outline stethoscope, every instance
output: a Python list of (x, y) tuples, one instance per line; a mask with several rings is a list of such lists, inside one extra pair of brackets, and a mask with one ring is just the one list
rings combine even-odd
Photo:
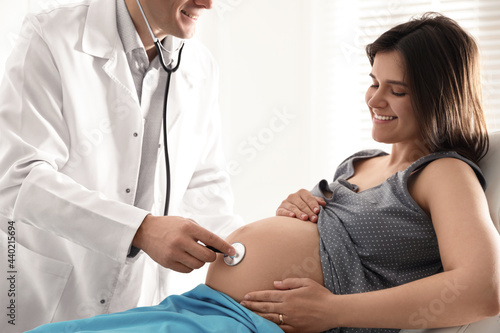
[[(171, 76), (179, 67), (181, 60), (182, 51), (184, 46), (184, 41), (181, 41), (181, 45), (175, 51), (170, 51), (163, 47), (159, 39), (155, 36), (149, 23), (139, 0), (136, 0), (139, 8), (149, 31), (155, 45), (161, 65), (167, 74), (166, 86), (164, 95), (163, 112), (163, 134), (164, 150), (166, 169), (166, 190), (164, 212), (164, 216), (168, 216), (170, 197), (170, 186), (171, 182), (170, 175), (170, 168), (167, 139), (167, 105)], [(167, 66), (163, 56), (162, 49), (169, 53), (172, 53), (178, 51), (178, 57), (176, 67), (170, 67), (171, 61)]]
[[(136, 0), (139, 8), (155, 45), (161, 65), (167, 74), (167, 78), (164, 96), (163, 113), (163, 134), (164, 150), (166, 169), (166, 192), (165, 199), (164, 216), (168, 215), (170, 196), (170, 168), (167, 139), (167, 105), (171, 76), (179, 67), (181, 60), (182, 51), (184, 46), (184, 41), (181, 41), (181, 45), (175, 51), (170, 51), (163, 47), (159, 39), (155, 36), (149, 23), (139, 0)], [(237, 242), (232, 244), (236, 251), (236, 255), (230, 256), (224, 253), (224, 262), (230, 266), (235, 266), (243, 260), (246, 250), (245, 246), (241, 243)], [(162, 49), (169, 53), (178, 52), (178, 57), (176, 67), (170, 67), (165, 62), (162, 51)], [(209, 246), (206, 247), (218, 253), (222, 253), (219, 250)]]

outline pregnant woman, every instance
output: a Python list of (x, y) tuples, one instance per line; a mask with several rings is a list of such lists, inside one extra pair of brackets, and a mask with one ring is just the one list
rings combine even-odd
[[(484, 191), (484, 180), (476, 163), (487, 153), (488, 139), (482, 110), (477, 45), (453, 20), (436, 14), (429, 14), (392, 28), (367, 47), (373, 83), (367, 90), (366, 101), (373, 124), (372, 136), (376, 141), (393, 144), (391, 154), (373, 150), (358, 152), (344, 161), (337, 170), (332, 184), (322, 180), (311, 192), (301, 190), (283, 202), (278, 212), (285, 215), (262, 220), (240, 228), (228, 237), (228, 242), (242, 242), (247, 249), (243, 260), (236, 266), (227, 266), (221, 253), (209, 267), (206, 283), (183, 295), (167, 297), (159, 306), (133, 309), (125, 312), (42, 326), (32, 332), (282, 332), (396, 332), (402, 328), (440, 327), (460, 325), (498, 314), (500, 310), (500, 241), (490, 217)], [(294, 218), (317, 211), (317, 224)]]

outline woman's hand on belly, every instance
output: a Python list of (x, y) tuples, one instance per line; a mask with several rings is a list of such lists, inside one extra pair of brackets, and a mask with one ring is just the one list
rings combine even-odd
[(320, 197), (313, 196), (309, 190), (302, 189), (297, 192), (289, 195), (281, 204), (276, 211), (276, 215), (279, 216), (294, 217), (304, 221), (308, 220), (315, 223), (318, 221), (318, 214), (320, 210), (320, 206), (323, 207), (327, 204), (324, 199)]
[[(327, 289), (313, 280), (306, 278), (291, 278), (281, 281), (274, 282), (275, 290), (256, 291), (246, 294), (241, 304), (250, 310), (267, 319), (277, 324), (286, 332), (322, 332), (338, 326), (335, 315), (336, 299), (338, 296), (333, 294)], [(280, 323), (280, 313), (284, 322)]]

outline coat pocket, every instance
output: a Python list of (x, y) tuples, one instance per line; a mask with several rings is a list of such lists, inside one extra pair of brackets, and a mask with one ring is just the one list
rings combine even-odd
[(16, 244), (17, 260), (17, 270), (18, 282), (16, 296), (18, 307), (18, 312), (16, 329), (24, 331), (52, 321), (63, 292), (73, 269), (72, 265), (47, 257), (32, 251), (19, 244)]

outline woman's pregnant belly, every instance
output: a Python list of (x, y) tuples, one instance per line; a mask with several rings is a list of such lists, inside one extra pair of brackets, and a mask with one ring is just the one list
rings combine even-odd
[(272, 217), (249, 224), (238, 229), (226, 238), (229, 243), (240, 242), (245, 245), (246, 251), (244, 259), (237, 266), (229, 266), (225, 264), (222, 253), (217, 255), (217, 260), (210, 265), (206, 279), (206, 284), (212, 288), (228, 295), (237, 301), (241, 301), (246, 293), (253, 291), (274, 289), (273, 282), (291, 277), (310, 278), (323, 285), (323, 277), (320, 260), (319, 245), (319, 236), (316, 224), (286, 217)]

